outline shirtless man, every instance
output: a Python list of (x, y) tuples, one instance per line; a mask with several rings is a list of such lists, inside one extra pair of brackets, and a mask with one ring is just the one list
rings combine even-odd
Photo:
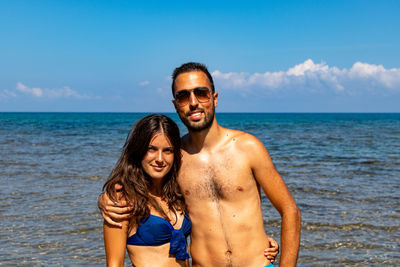
[[(300, 213), (293, 198), (276, 170), (264, 145), (255, 137), (247, 133), (221, 127), (216, 121), (215, 110), (218, 100), (218, 94), (215, 90), (212, 78), (205, 66), (197, 63), (185, 63), (173, 72), (172, 90), (174, 98), (173, 104), (183, 123), (187, 126), (189, 133), (182, 137), (182, 164), (179, 175), (178, 181), (185, 198), (192, 223), (191, 244), (190, 248), (193, 266), (265, 266), (271, 262), (263, 255), (264, 248), (270, 246), (265, 232), (261, 207), (260, 187), (280, 214), (282, 219), (281, 228), (281, 251), (280, 266), (296, 266), (300, 239)], [(110, 222), (110, 202), (107, 196), (102, 195), (99, 199), (99, 206), (106, 220)], [(123, 218), (113, 215), (116, 219)]]

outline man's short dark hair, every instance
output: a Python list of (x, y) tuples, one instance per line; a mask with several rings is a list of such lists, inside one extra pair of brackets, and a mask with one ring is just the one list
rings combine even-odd
[(178, 75), (184, 73), (196, 71), (200, 71), (206, 74), (210, 83), (213, 94), (215, 91), (213, 79), (207, 68), (204, 64), (193, 62), (189, 62), (184, 64), (174, 70), (172, 77), (172, 87), (171, 85), (173, 97), (174, 96), (175, 88), (175, 82)]

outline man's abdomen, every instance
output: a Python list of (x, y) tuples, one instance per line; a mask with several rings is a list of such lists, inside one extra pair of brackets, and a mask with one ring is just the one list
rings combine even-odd
[(261, 210), (254, 206), (247, 209), (228, 203), (220, 203), (220, 207), (216, 207), (214, 203), (202, 203), (202, 207), (201, 211), (192, 213), (192, 223), (191, 246), (191, 252), (194, 266), (264, 266), (270, 262), (264, 257), (264, 250), (268, 245), (266, 234), (264, 228)]

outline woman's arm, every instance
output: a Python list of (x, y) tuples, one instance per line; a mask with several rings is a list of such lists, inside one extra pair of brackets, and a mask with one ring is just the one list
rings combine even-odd
[(125, 220), (120, 222), (122, 226), (122, 228), (111, 225), (105, 221), (103, 226), (104, 232), (104, 241), (106, 254), (107, 264), (108, 267), (117, 267), (124, 266), (125, 257), (126, 249), (126, 245), (128, 233), (129, 220)]

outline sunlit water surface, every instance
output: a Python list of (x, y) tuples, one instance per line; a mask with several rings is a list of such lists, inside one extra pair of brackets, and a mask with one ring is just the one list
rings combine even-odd
[[(387, 266), (400, 266), (400, 114), (217, 114), (218, 122), (225, 127), (237, 129), (252, 133), (266, 145), (276, 166), (292, 193), (302, 213), (302, 228), (301, 245), (298, 266), (369, 266), (380, 264)], [(96, 200), (107, 177), (118, 157), (126, 136), (132, 124), (146, 114), (88, 113), (0, 113), (0, 241), (0, 266), (106, 266), (102, 233), (102, 220), (97, 209)], [(279, 241), (280, 235), (280, 215), (263, 196), (263, 209), (266, 231)], [(187, 131), (174, 113), (169, 115), (179, 124), (182, 134)]]

